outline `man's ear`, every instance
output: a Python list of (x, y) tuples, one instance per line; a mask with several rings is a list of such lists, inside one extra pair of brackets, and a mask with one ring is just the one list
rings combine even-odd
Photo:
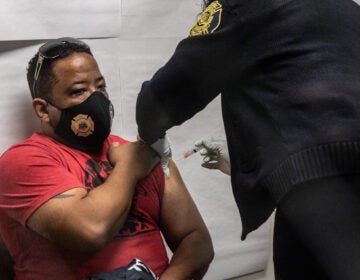
[(48, 102), (41, 98), (34, 98), (32, 102), (32, 106), (35, 113), (39, 119), (45, 122), (49, 122), (49, 115), (48, 106)]

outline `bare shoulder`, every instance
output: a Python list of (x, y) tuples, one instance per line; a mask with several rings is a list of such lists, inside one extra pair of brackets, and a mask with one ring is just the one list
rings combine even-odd
[(198, 209), (185, 184), (181, 177), (180, 173), (174, 162), (169, 162), (170, 173), (170, 177), (165, 179), (165, 186), (164, 195), (162, 203), (161, 216), (161, 222), (163, 233), (167, 237), (167, 241), (174, 245), (185, 236), (191, 232), (199, 230), (206, 232), (206, 227)]
[(164, 195), (163, 201), (166, 207), (171, 207), (186, 206), (182, 204), (190, 205), (194, 203), (188, 190), (182, 178), (179, 170), (174, 161), (170, 160), (169, 162), (170, 176), (171, 177), (165, 178), (165, 182)]

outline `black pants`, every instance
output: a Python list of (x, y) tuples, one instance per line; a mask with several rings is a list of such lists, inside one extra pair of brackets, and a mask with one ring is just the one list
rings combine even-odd
[(275, 218), (274, 235), (274, 264), (276, 280), (360, 280), (360, 175), (354, 176), (328, 177), (298, 185), (285, 196), (278, 207)]
[(154, 275), (156, 274), (139, 259), (133, 259), (131, 263), (125, 267), (121, 267), (114, 270), (100, 273), (93, 275), (81, 280), (159, 280), (158, 276)]

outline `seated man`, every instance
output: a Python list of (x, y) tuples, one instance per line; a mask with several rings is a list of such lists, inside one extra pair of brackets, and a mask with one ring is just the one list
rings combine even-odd
[[(89, 48), (84, 42), (71, 38), (60, 38), (43, 45), (29, 63), (27, 78), (33, 99), (32, 103), (34, 111), (41, 123), (41, 132), (35, 133), (28, 139), (12, 147), (0, 157), (0, 176), (2, 180), (0, 187), (0, 233), (13, 259), (15, 279), (56, 279), (79, 280), (101, 272), (111, 271), (127, 265), (135, 258), (141, 260), (163, 280), (201, 279), (213, 257), (213, 247), (208, 231), (191, 197), (186, 188), (174, 163), (170, 162), (171, 177), (165, 178), (156, 152), (141, 142), (130, 142), (109, 133), (114, 110), (107, 94), (105, 81)], [(163, 241), (162, 234), (173, 254), (169, 263)]]

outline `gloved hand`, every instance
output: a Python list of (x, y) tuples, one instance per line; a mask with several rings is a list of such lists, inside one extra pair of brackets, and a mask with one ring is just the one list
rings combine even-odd
[(195, 149), (199, 151), (199, 152), (203, 157), (203, 161), (202, 166), (209, 169), (217, 169), (226, 174), (230, 176), (231, 170), (230, 162), (227, 144), (225, 140), (217, 139), (210, 139), (208, 140), (199, 140), (195, 142)]
[(172, 155), (171, 150), (170, 143), (168, 138), (166, 134), (163, 138), (159, 138), (157, 141), (150, 145), (159, 155), (161, 159), (160, 160), (161, 165), (166, 176), (166, 177), (170, 177), (170, 171), (168, 165), (169, 159), (170, 159)]

